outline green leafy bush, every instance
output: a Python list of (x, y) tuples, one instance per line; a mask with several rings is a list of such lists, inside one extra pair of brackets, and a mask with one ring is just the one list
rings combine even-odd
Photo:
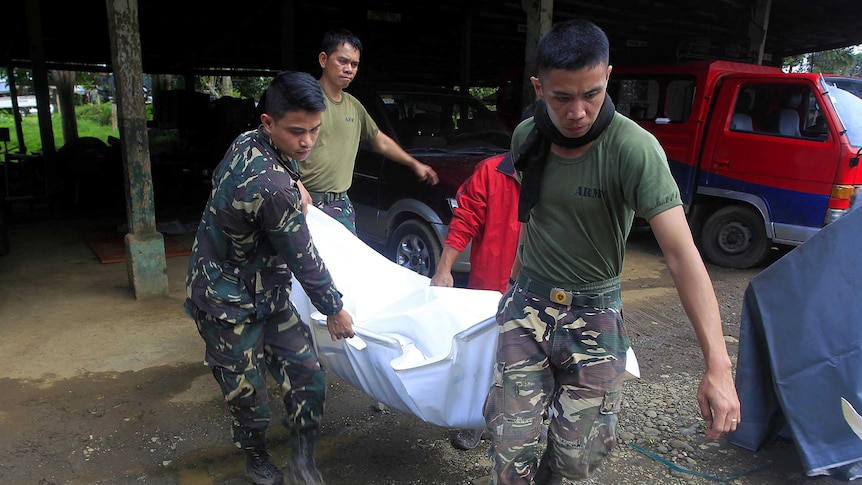
[[(94, 137), (102, 140), (107, 143), (110, 136), (119, 138), (119, 131), (112, 129), (111, 113), (112, 103), (104, 103), (100, 105), (92, 104), (81, 105), (76, 107), (76, 118), (79, 137)], [(42, 143), (38, 121), (38, 116), (34, 114), (29, 114), (22, 117), (21, 127), (27, 153), (41, 152)], [(18, 138), (15, 126), (14, 118), (11, 112), (4, 110), (0, 112), (0, 127), (8, 127), (10, 131), (10, 141), (7, 146), (10, 152), (19, 152)], [(62, 132), (61, 118), (59, 113), (53, 113), (52, 118), (52, 124), (55, 148), (59, 149), (64, 143)]]
[(76, 107), (76, 116), (78, 121), (85, 120), (104, 126), (109, 127), (111, 126), (111, 112), (113, 104), (109, 103), (95, 104), (91, 103)]

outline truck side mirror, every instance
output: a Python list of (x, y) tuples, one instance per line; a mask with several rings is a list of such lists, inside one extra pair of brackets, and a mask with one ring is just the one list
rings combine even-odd
[(861, 152), (862, 154), (862, 148), (860, 148), (857, 152), (855, 156), (850, 159), (850, 161), (849, 165), (852, 169), (852, 167), (856, 167), (859, 163), (860, 157)]

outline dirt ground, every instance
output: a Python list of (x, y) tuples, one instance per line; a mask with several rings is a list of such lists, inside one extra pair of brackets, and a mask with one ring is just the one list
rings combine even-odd
[[(203, 360), (203, 343), (181, 308), (187, 257), (167, 258), (170, 295), (139, 302), (130, 293), (125, 264), (102, 264), (81, 238), (82, 230), (110, 226), (117, 221), (44, 221), (11, 225), (11, 253), (0, 259), (0, 353), (5, 363), (0, 379), (0, 483), (9, 485), (102, 484), (226, 485), (244, 483), (242, 453), (231, 445), (227, 409)], [(449, 444), (450, 430), (424, 423), (411, 415), (378, 408), (375, 400), (330, 375), (327, 406), (316, 456), (328, 484), (468, 484), (489, 473), (486, 441), (472, 451), (459, 451)], [(702, 367), (700, 352), (655, 243), (648, 232), (636, 232), (631, 239), (624, 274), (623, 294), (627, 323), (639, 360), (644, 384), (678, 372), (698, 375)], [(625, 450), (615, 454), (590, 483), (705, 483), (758, 467), (771, 458), (773, 464), (732, 482), (745, 484), (838, 483), (830, 478), (806, 478), (791, 442), (779, 442), (756, 454), (719, 441), (719, 447), (699, 457), (697, 469), (713, 479), (674, 471), (644, 454)], [(709, 266), (720, 301), (730, 353), (735, 360), (743, 291), (758, 270), (730, 270)], [(284, 410), (275, 405), (269, 446), (280, 464), (291, 452), (285, 431), (278, 423)], [(178, 236), (190, 244), (191, 236)]]

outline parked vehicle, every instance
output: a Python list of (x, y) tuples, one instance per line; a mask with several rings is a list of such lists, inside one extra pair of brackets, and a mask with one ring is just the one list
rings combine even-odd
[[(511, 133), (483, 104), (470, 95), (446, 89), (402, 84), (384, 84), (366, 85), (354, 84), (347, 90), (361, 101), (382, 131), (393, 138), (411, 155), (434, 168), (438, 175), (440, 183), (431, 186), (419, 181), (410, 169), (373, 151), (368, 143), (362, 143), (357, 156), (352, 184), (349, 195), (355, 206), (357, 234), (364, 240), (379, 247), (388, 258), (423, 275), (430, 276), (435, 272), (456, 202), (455, 194), (459, 186), (471, 174), (477, 162), (508, 150)], [(452, 271), (469, 272), (469, 247), (461, 254)]]
[(858, 168), (862, 142), (862, 79), (802, 73), (786, 73), (778, 68), (724, 61), (707, 61), (672, 66), (629, 68), (615, 68), (608, 89), (618, 111), (631, 117), (656, 136), (666, 151), (671, 170), (680, 188), (691, 227), (705, 258), (717, 265), (734, 268), (746, 268), (762, 263), (773, 245), (799, 245), (847, 211), (851, 192), (862, 183), (862, 169)]

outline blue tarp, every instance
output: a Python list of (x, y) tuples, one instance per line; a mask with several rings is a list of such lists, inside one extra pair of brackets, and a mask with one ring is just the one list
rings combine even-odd
[(754, 451), (776, 436), (792, 438), (808, 476), (831, 475), (836, 478), (851, 479), (862, 477), (862, 439), (855, 434), (842, 413), (842, 397), (857, 410), (862, 410), (862, 210), (852, 210), (754, 277), (746, 290), (742, 312), (736, 383), (742, 407), (742, 420), (738, 430), (728, 437), (732, 444)]

